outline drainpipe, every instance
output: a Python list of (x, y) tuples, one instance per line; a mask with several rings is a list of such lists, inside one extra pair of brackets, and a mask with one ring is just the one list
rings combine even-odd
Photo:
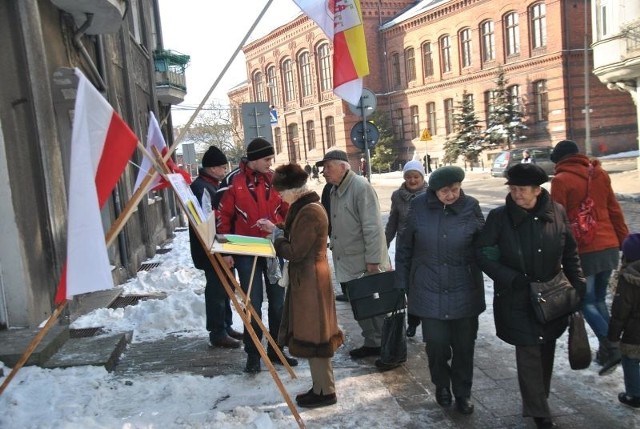
[(89, 13), (85, 14), (87, 18), (84, 24), (78, 29), (74, 35), (73, 39), (74, 45), (79, 52), (82, 57), (86, 62), (95, 80), (99, 83), (100, 87), (97, 89), (101, 92), (106, 92), (107, 88), (106, 84), (103, 79), (92, 59), (81, 40), (84, 35), (85, 31), (89, 28), (93, 20), (93, 14)]

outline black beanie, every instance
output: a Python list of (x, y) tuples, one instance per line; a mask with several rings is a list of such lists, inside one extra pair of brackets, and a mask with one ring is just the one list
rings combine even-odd
[(550, 156), (551, 162), (557, 163), (563, 158), (569, 155), (579, 153), (578, 147), (576, 143), (570, 140), (563, 140), (556, 144)]
[(271, 156), (275, 155), (274, 148), (269, 142), (264, 139), (258, 137), (252, 140), (247, 147), (247, 160), (252, 161)]
[(227, 158), (221, 150), (215, 146), (210, 146), (208, 150), (204, 154), (202, 160), (202, 167), (214, 167), (228, 164)]

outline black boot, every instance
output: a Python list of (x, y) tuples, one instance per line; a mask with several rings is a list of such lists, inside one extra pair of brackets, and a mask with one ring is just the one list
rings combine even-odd
[[(282, 365), (282, 363), (276, 352), (273, 349), (269, 348), (267, 352), (267, 354), (272, 363), (278, 365)], [(289, 366), (293, 367), (298, 365), (298, 360), (292, 357), (287, 355), (284, 351), (285, 350), (281, 350), (282, 353), (285, 359)]]
[(599, 365), (601, 366), (605, 364), (609, 358), (609, 353), (606, 346), (607, 338), (605, 337), (600, 337), (599, 335), (598, 339), (599, 343), (599, 347), (596, 353), (595, 362)]
[(617, 366), (620, 362), (622, 357), (619, 347), (619, 342), (612, 342), (605, 338), (605, 345), (608, 353), (608, 357), (607, 361), (603, 364), (602, 368), (599, 372), (599, 376), (610, 374)]
[(249, 373), (256, 373), (260, 372), (261, 368), (260, 355), (257, 353), (249, 353), (247, 356), (247, 360), (244, 372)]

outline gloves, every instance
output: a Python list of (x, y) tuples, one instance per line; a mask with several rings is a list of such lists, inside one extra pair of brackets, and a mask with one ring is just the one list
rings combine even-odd
[(483, 256), (492, 261), (497, 261), (501, 258), (501, 253), (498, 246), (494, 245), (495, 246), (487, 246), (483, 247), (480, 249)]
[(512, 282), (512, 288), (515, 289), (528, 289), (530, 285), (530, 281), (529, 281), (528, 277), (523, 274), (518, 274), (514, 279)]

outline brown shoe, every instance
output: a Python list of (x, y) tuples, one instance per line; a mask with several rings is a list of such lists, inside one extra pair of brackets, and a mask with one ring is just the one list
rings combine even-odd
[(228, 336), (230, 336), (230, 337), (238, 340), (242, 340), (244, 336), (242, 332), (237, 331), (232, 328), (228, 328), (227, 331)]
[(211, 346), (213, 347), (230, 348), (239, 348), (241, 344), (241, 342), (235, 339), (234, 339), (227, 335), (227, 336), (222, 337), (217, 339), (213, 341), (211, 341)]

